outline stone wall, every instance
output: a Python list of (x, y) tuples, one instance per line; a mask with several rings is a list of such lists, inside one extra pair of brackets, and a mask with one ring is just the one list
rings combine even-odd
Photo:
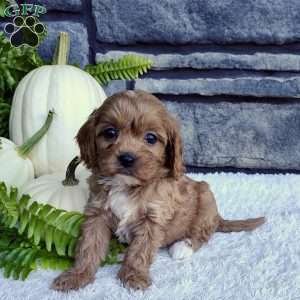
[(47, 58), (51, 57), (57, 32), (63, 30), (70, 32), (72, 40), (71, 61), (84, 65), (89, 62), (99, 62), (131, 52), (149, 56), (154, 62), (153, 70), (139, 80), (128, 82), (119, 81), (111, 83), (107, 90), (108, 95), (120, 89), (143, 89), (158, 95), (181, 121), (184, 140), (184, 154), (186, 165), (196, 167), (224, 167), (281, 170), (300, 170), (300, 75), (300, 0), (182, 0), (178, 1), (168, 0), (42, 0), (33, 2), (44, 4), (48, 9), (48, 14), (40, 19), (48, 25), (49, 34), (41, 49), (42, 55)]

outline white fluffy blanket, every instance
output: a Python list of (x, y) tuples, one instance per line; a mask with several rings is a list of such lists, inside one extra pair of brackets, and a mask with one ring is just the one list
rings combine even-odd
[(134, 299), (153, 300), (246, 300), (293, 300), (300, 299), (300, 175), (261, 175), (227, 174), (214, 174), (202, 175), (189, 174), (195, 179), (200, 180), (204, 179), (209, 182), (217, 200), (220, 213), (226, 218), (233, 219), (254, 217), (263, 215), (267, 217), (267, 223), (254, 232), (229, 233), (231, 234), (216, 233), (209, 242), (189, 259), (182, 262), (178, 262), (171, 259), (166, 250), (160, 250), (151, 269), (153, 285), (144, 293), (140, 291), (135, 292), (124, 289), (116, 278), (119, 266), (112, 266), (99, 269), (94, 283), (79, 291), (66, 294), (56, 292), (49, 289), (49, 285), (59, 272), (40, 270), (31, 274), (25, 282), (4, 279), (0, 270), (0, 300), (55, 300), (72, 299), (97, 300), (104, 299), (111, 300)]

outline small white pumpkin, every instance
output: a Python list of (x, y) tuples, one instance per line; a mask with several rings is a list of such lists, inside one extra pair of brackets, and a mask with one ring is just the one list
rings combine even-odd
[(31, 181), (21, 190), (21, 194), (27, 194), (31, 196), (31, 202), (36, 201), (37, 202), (51, 205), (57, 208), (69, 211), (76, 211), (83, 212), (89, 196), (89, 190), (87, 182), (87, 178), (90, 176), (90, 172), (86, 168), (82, 167), (77, 173), (77, 178), (75, 178), (75, 170), (80, 162), (79, 158), (77, 157), (72, 160), (67, 169), (67, 173), (61, 172), (51, 174), (43, 175)]
[(10, 118), (10, 137), (14, 143), (21, 144), (40, 127), (49, 109), (55, 109), (56, 117), (49, 131), (45, 137), (33, 150), (29, 156), (33, 163), (36, 176), (65, 170), (70, 160), (75, 156), (79, 155), (79, 148), (75, 141), (75, 137), (79, 129), (88, 118), (92, 111), (100, 106), (106, 98), (105, 92), (95, 79), (86, 72), (76, 67), (70, 65), (66, 65), (69, 41), (69, 36), (65, 33), (60, 33), (60, 37), (57, 55), (57, 65), (51, 65), (43, 66), (33, 70), (24, 77), (19, 84), (16, 89), (13, 99)]
[(51, 123), (53, 119), (53, 112), (49, 112), (46, 121), (40, 130), (39, 130), (26, 142), (20, 146), (16, 146), (16, 144), (9, 140), (5, 138), (0, 138), (0, 182), (4, 181), (3, 182), (9, 187), (13, 186), (14, 187), (20, 188), (29, 181), (31, 181), (34, 177), (34, 168), (32, 163), (28, 156), (33, 147), (38, 143), (48, 130)]

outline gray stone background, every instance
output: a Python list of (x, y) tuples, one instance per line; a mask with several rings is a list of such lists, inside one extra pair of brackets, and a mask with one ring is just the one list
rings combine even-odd
[(126, 82), (122, 81), (112, 83), (106, 89), (108, 94), (124, 89), (144, 89), (157, 95), (180, 120), (184, 142), (184, 156), (186, 165), (191, 169), (202, 170), (250, 170), (265, 172), (298, 172), (300, 168), (300, 66), (300, 0), (294, 0), (141, 0), (42, 0), (29, 2), (44, 4), (49, 12), (40, 20), (48, 25), (49, 35), (41, 47), (41, 54), (50, 60), (58, 31), (68, 31), (72, 36), (70, 62), (83, 65), (118, 57), (129, 52), (138, 53), (150, 57), (154, 62), (153, 70), (139, 80)]

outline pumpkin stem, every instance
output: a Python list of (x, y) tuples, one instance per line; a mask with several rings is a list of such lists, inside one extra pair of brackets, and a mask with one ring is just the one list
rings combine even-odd
[(25, 158), (27, 157), (27, 156), (33, 148), (42, 138), (45, 135), (49, 128), (53, 120), (54, 111), (49, 111), (47, 118), (43, 126), (31, 137), (22, 145), (16, 148), (19, 155)]
[(52, 64), (60, 65), (64, 65), (68, 64), (68, 60), (70, 47), (70, 38), (69, 33), (65, 32), (59, 32), (58, 42), (57, 42), (53, 58)]
[(77, 155), (69, 164), (67, 168), (66, 175), (65, 179), (62, 182), (63, 185), (66, 186), (71, 186), (78, 185), (79, 181), (75, 176), (75, 171), (77, 167), (80, 163), (81, 161), (79, 157)]

